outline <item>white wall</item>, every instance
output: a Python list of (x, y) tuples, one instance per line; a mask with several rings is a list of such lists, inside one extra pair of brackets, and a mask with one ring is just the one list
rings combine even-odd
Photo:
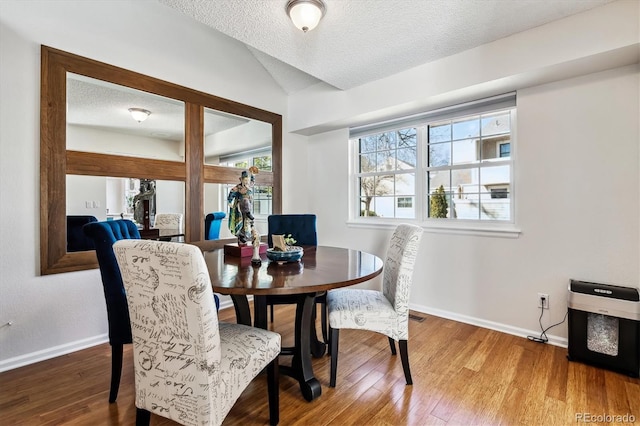
[[(0, 224), (0, 326), (10, 321), (14, 325), (0, 327), (0, 371), (106, 341), (107, 319), (101, 280), (98, 270), (39, 276), (39, 165), (40, 43), (67, 51), (280, 114), (285, 111), (286, 95), (244, 46), (184, 17), (173, 10), (155, 3), (132, 1), (94, 1), (90, 2), (48, 1), (0, 1), (0, 8)], [(132, 35), (137, 37), (136, 43), (129, 42)]]

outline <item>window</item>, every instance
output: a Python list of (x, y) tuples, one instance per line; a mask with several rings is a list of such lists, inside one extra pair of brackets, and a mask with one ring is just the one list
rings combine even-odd
[[(260, 150), (252, 152), (238, 154), (221, 159), (220, 165), (247, 169), (251, 166), (256, 166), (261, 171), (271, 171), (272, 164), (271, 159), (271, 150)], [(272, 199), (273, 191), (273, 187), (269, 186), (263, 186), (253, 185), (253, 214), (257, 217), (267, 216), (273, 213), (273, 204)], [(226, 206), (226, 212), (229, 208), (228, 203), (228, 195), (234, 185), (227, 184), (223, 186), (224, 192), (220, 195), (222, 199), (222, 205)]]
[(498, 97), (384, 123), (351, 130), (351, 141), (356, 159), (354, 181), (358, 207), (353, 216), (363, 218), (399, 218), (440, 223), (449, 220), (497, 222), (513, 222), (513, 165), (511, 151), (513, 140), (513, 124), (515, 109), (515, 94)]

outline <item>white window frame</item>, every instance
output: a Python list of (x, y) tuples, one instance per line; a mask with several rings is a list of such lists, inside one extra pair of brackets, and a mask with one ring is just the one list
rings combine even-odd
[[(515, 93), (507, 94), (419, 114), (412, 116), (350, 129), (350, 150), (349, 219), (346, 225), (358, 228), (393, 229), (400, 223), (412, 223), (421, 225), (427, 232), (517, 238), (521, 232), (516, 223), (517, 199), (514, 169), (517, 164), (517, 141)], [(450, 218), (428, 218), (428, 197), (426, 193), (427, 181), (426, 153), (427, 123), (479, 114), (485, 115), (495, 111), (513, 108), (511, 113), (510, 144), (510, 199), (510, 221), (477, 220)], [(361, 207), (359, 181), (359, 137), (396, 130), (417, 125), (417, 165), (416, 172), (415, 219), (398, 218), (366, 217), (359, 216)]]

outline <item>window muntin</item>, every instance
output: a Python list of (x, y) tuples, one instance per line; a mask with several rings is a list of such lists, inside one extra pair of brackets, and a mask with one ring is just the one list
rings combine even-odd
[(510, 107), (500, 110), (429, 121), (414, 126), (396, 130), (389, 130), (363, 136), (355, 140), (358, 162), (355, 175), (360, 207), (356, 216), (367, 217), (404, 218), (422, 220), (466, 220), (486, 222), (513, 222), (512, 187), (512, 116), (515, 108)]

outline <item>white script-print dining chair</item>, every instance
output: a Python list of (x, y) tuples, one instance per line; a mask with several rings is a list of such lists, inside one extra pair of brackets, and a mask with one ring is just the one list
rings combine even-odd
[[(153, 227), (157, 229), (166, 229), (174, 231), (177, 233), (183, 233), (183, 214), (179, 213), (157, 213), (154, 219), (154, 223)], [(173, 239), (167, 237), (164, 241), (168, 241)], [(176, 237), (176, 242), (182, 238), (180, 237)]]
[(270, 424), (277, 424), (279, 420), (278, 356), (281, 349), (281, 336), (274, 332), (243, 325), (219, 322), (209, 274), (201, 251), (196, 246), (178, 243), (142, 240), (122, 240), (114, 243), (114, 250), (121, 272), (130, 313), (134, 355), (135, 386), (137, 414), (136, 424), (149, 424), (150, 412), (171, 419), (183, 425), (220, 425), (242, 392), (263, 369), (267, 368)]
[(382, 291), (363, 289), (341, 289), (328, 291), (327, 304), (329, 320), (331, 365), (330, 378), (330, 386), (335, 388), (337, 369), (339, 329), (353, 329), (373, 331), (388, 336), (392, 354), (396, 354), (395, 341), (399, 342), (401, 359), (407, 386), (412, 384), (407, 348), (408, 334), (409, 297), (413, 276), (413, 270), (423, 231), (421, 227), (402, 223), (395, 230), (390, 240), (384, 267)]

